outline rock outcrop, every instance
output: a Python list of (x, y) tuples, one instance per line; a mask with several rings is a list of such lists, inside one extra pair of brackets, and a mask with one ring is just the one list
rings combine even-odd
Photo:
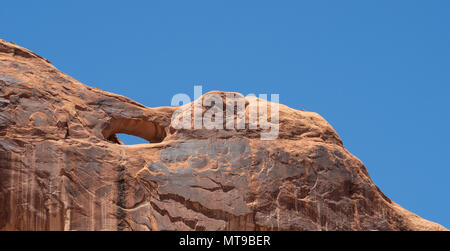
[[(86, 86), (59, 71), (43, 58), (16, 45), (0, 40), (0, 230), (446, 230), (441, 226), (423, 219), (404, 209), (385, 196), (372, 181), (363, 163), (347, 151), (333, 128), (316, 113), (296, 110), (280, 104), (278, 140), (260, 141), (258, 130), (196, 130), (176, 129), (170, 124), (175, 107), (148, 108), (127, 98)], [(121, 144), (115, 133), (128, 133), (146, 139), (152, 143), (129, 146)]]

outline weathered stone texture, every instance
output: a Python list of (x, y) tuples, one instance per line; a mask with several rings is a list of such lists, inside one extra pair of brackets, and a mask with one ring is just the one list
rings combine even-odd
[[(0, 230), (446, 230), (441, 226), (423, 219), (405, 210), (385, 196), (372, 181), (363, 163), (345, 149), (339, 137), (330, 125), (316, 113), (296, 110), (282, 105), (280, 109), (280, 137), (273, 141), (261, 141), (257, 130), (176, 130), (171, 127), (171, 117), (176, 108), (169, 107), (149, 108), (124, 97), (88, 87), (59, 71), (43, 58), (16, 45), (0, 41)], [(153, 143), (132, 146), (122, 145), (115, 133), (130, 133), (146, 139)]]

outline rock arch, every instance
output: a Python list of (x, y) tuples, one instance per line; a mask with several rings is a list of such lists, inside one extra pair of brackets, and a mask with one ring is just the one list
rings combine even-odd
[(105, 139), (111, 142), (116, 143), (122, 144), (116, 135), (118, 133), (122, 133), (131, 135), (139, 137), (144, 139), (152, 143), (158, 143), (162, 141), (166, 136), (166, 132), (164, 127), (156, 123), (142, 119), (116, 118), (110, 120), (108, 125), (103, 129), (102, 133)]

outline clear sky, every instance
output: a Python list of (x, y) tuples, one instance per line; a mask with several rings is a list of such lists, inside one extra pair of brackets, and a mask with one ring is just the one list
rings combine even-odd
[(374, 181), (384, 193), (407, 209), (450, 228), (450, 134), (449, 101), (450, 86), (450, 0), (369, 0), (249, 1), (215, 0), (195, 1), (43, 1), (3, 1), (0, 6), (0, 37), (30, 49), (47, 58), (59, 69), (88, 85), (127, 96), (148, 106), (168, 106), (175, 93), (188, 93), (192, 98), (194, 85), (203, 85), (204, 91), (216, 90), (235, 91), (243, 93), (280, 93), (280, 102), (294, 108), (318, 112), (332, 124), (342, 138), (346, 147), (365, 163)]

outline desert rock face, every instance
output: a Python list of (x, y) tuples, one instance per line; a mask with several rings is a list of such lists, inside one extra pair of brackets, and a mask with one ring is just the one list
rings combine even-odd
[[(260, 131), (247, 129), (238, 130), (174, 129), (171, 124), (171, 116), (177, 108), (171, 107), (149, 108), (124, 97), (89, 87), (60, 72), (46, 60), (28, 50), (0, 40), (0, 230), (446, 230), (441, 226), (423, 219), (405, 210), (385, 196), (372, 181), (363, 163), (347, 151), (333, 128), (317, 113), (295, 110), (280, 104), (280, 130), (278, 140), (264, 141), (259, 138)], [(115, 133), (128, 133), (146, 139), (153, 143), (129, 146), (121, 144)], [(215, 92), (221, 96), (227, 93)]]

